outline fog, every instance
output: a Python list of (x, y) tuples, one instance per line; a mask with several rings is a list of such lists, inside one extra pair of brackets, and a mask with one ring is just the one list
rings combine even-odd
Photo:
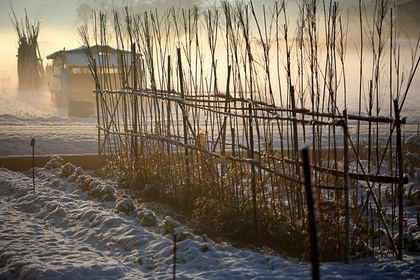
[[(51, 62), (46, 60), (46, 56), (63, 48), (70, 49), (77, 48), (82, 44), (77, 30), (80, 25), (88, 23), (93, 11), (102, 11), (109, 12), (115, 9), (121, 11), (126, 4), (132, 12), (139, 13), (143, 11), (154, 9), (162, 11), (174, 5), (176, 9), (183, 8), (187, 9), (195, 4), (205, 7), (220, 5), (220, 2), (215, 2), (195, 0), (177, 1), (164, 0), (150, 1), (138, 1), (134, 0), (121, 2), (108, 0), (65, 1), (53, 0), (15, 0), (11, 2), (18, 19), (25, 19), (25, 9), (31, 22), (40, 21), (40, 31), (38, 41), (39, 48), (44, 65)], [(349, 104), (357, 104), (359, 55), (358, 54), (359, 35), (358, 14), (358, 0), (340, 2), (344, 22), (348, 22), (347, 49), (346, 59), (347, 83)], [(0, 49), (0, 78), (11, 78), (11, 88), (17, 88), (17, 72), (16, 68), (17, 60), (17, 36), (11, 21), (11, 11), (8, 0), (0, 0)], [(297, 17), (298, 9), (296, 2), (291, 0), (287, 2), (286, 8), (290, 27), (290, 36), (294, 36), (295, 25)], [(261, 15), (263, 6), (265, 6), (267, 14), (271, 14), (274, 1), (260, 1), (254, 1), (254, 6)], [(411, 54), (407, 51), (409, 43), (405, 42), (402, 49), (403, 62), (407, 63), (408, 59)], [(373, 0), (366, 0), (364, 4), (368, 15), (373, 6)], [(323, 22), (319, 22), (320, 45), (323, 39)], [(412, 94), (414, 98), (410, 104), (419, 104), (419, 96)], [(420, 82), (417, 74), (414, 84), (415, 88), (419, 88)], [(364, 75), (371, 75), (369, 66), (365, 66)], [(366, 52), (366, 57), (370, 56), (368, 42), (365, 42)], [(319, 1), (319, 9), (322, 13), (322, 1)], [(369, 58), (365, 58), (364, 64), (369, 65)], [(364, 84), (364, 93), (367, 87), (367, 80)], [(384, 59), (384, 69), (387, 63)], [(226, 55), (221, 53), (220, 58)], [(364, 32), (368, 32), (366, 26)], [(366, 20), (370, 20), (367, 15)]]
[[(138, 1), (134, 0), (128, 1), (94, 0), (81, 1), (81, 0), (72, 1), (52, 0), (12, 0), (11, 2), (18, 19), (25, 19), (25, 9), (31, 22), (40, 21), (41, 24), (38, 42), (40, 51), (45, 64), (45, 58), (47, 55), (64, 48), (69, 49), (75, 48), (81, 45), (79, 36), (77, 30), (79, 26), (88, 22), (92, 11), (103, 11), (108, 12), (114, 9), (121, 10), (126, 6), (130, 7), (130, 11), (139, 12), (156, 9), (161, 10), (165, 10), (172, 6), (178, 8), (187, 8), (191, 7), (195, 4), (207, 7), (220, 4), (220, 2), (194, 0), (170, 1), (172, 0)], [(0, 77), (9, 76), (16, 82), (16, 72), (17, 36), (11, 21), (12, 14), (8, 0), (0, 0), (0, 40), (2, 43), (0, 46)], [(293, 23), (297, 8), (294, 1), (289, 1), (287, 10), (290, 15), (290, 22)], [(264, 1), (260, 0), (254, 2), (255, 7), (260, 9), (264, 3), (268, 8), (273, 5), (274, 1)], [(345, 7), (352, 7), (357, 1), (353, 0), (351, 1), (343, 1)]]

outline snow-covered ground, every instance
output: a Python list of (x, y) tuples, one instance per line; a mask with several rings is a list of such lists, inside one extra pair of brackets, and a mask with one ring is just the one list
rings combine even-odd
[[(32, 170), (25, 173), (14, 172), (0, 168), (0, 193), (1, 197), (0, 210), (0, 279), (25, 278), (68, 279), (170, 279), (173, 274), (173, 234), (164, 234), (165, 228), (164, 223), (169, 220), (155, 219), (155, 225), (149, 226), (136, 215), (139, 211), (132, 211), (131, 216), (121, 212), (116, 214), (124, 203), (129, 205), (130, 200), (118, 198), (114, 201), (105, 201), (105, 196), (82, 190), (82, 183), (63, 176), (60, 168), (50, 170), (45, 168), (36, 168), (36, 192), (32, 188)], [(221, 245), (186, 231), (181, 227), (177, 227), (174, 232), (186, 239), (177, 243), (176, 260), (176, 274), (178, 279), (308, 279), (312, 276), (310, 263), (299, 263), (276, 256), (266, 256), (255, 252), (237, 249), (229, 245)], [(420, 263), (419, 258), (407, 255), (404, 261), (396, 261), (391, 258), (359, 260), (349, 264), (337, 263), (322, 263), (321, 268), (322, 279), (418, 279), (420, 272)], [(115, 192), (111, 182), (95, 179), (97, 189)]]
[[(32, 155), (32, 150), (30, 143), (32, 137), (36, 137), (36, 142), (35, 151), (36, 155), (53, 155), (57, 154), (61, 155), (72, 154), (92, 154), (97, 153), (97, 121), (96, 117), (84, 118), (68, 117), (66, 108), (57, 109), (51, 106), (51, 100), (50, 93), (46, 91), (42, 91), (21, 93), (16, 93), (16, 90), (12, 90), (5, 93), (0, 92), (0, 156), (23, 155)], [(403, 134), (405, 139), (412, 136), (417, 136), (419, 128), (417, 124), (409, 123), (404, 126)], [(380, 129), (380, 138), (385, 146), (389, 134), (388, 125), (381, 125), (384, 129)], [(356, 138), (357, 126), (354, 124), (350, 124), (349, 129), (350, 134), (354, 142)], [(367, 141), (367, 125), (361, 127), (360, 136)], [(274, 148), (280, 148), (280, 141), (278, 137), (274, 136), (275, 141)], [(414, 115), (410, 115), (408, 119), (415, 120), (420, 117), (415, 115), (416, 111), (412, 111)], [(323, 141), (323, 147), (328, 146), (328, 139), (324, 136)], [(300, 137), (299, 142), (299, 146), (304, 146), (304, 138)], [(311, 134), (307, 132), (306, 137), (306, 141), (311, 141)], [(339, 138), (342, 137), (341, 130), (337, 132)], [(298, 133), (303, 134), (300, 125)], [(228, 133), (227, 138), (231, 137)]]
[(97, 153), (97, 139), (96, 118), (68, 118), (66, 109), (57, 109), (52, 107), (50, 94), (46, 91), (29, 92), (16, 94), (12, 92), (0, 93), (0, 156), (21, 155), (32, 155), (32, 149), (30, 145), (31, 138), (35, 137), (36, 141), (35, 152), (37, 155), (70, 154), (76, 154)]
[[(129, 201), (117, 196), (115, 201), (106, 201), (100, 191), (116, 192), (112, 182), (96, 179), (93, 190), (87, 191), (82, 179), (75, 182), (75, 176), (69, 178), (61, 175), (62, 168), (54, 169), (36, 168), (36, 191), (32, 191), (32, 170), (22, 173), (0, 168), (0, 279), (28, 278), (57, 279), (168, 279), (172, 277), (173, 265), (173, 234), (166, 234), (165, 226), (171, 219), (152, 215), (154, 220), (151, 224), (144, 221), (146, 210), (140, 211), (141, 205), (133, 205), (135, 211), (115, 213), (123, 205)], [(95, 153), (97, 147), (96, 118), (68, 118), (63, 110), (52, 109), (49, 105), (49, 94), (45, 92), (21, 95), (0, 92), (0, 156), (31, 155), (30, 139), (36, 137), (36, 154), (62, 154)], [(240, 250), (228, 245), (217, 244), (201, 236), (196, 236), (179, 227), (174, 232), (186, 240), (177, 243), (176, 272), (178, 279), (307, 279), (311, 277), (310, 263), (287, 260), (279, 256), (266, 256), (252, 251)], [(320, 276), (325, 279), (420, 279), (420, 255), (406, 254), (404, 261), (397, 261), (391, 256), (353, 261), (349, 264), (337, 263), (322, 263)]]

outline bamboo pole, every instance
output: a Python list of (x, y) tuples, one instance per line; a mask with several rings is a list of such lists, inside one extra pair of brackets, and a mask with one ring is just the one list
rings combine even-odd
[[(189, 198), (190, 190), (190, 180), (189, 159), (189, 153), (187, 145), (188, 145), (188, 135), (187, 118), (185, 110), (185, 106), (182, 104), (180, 104), (181, 108), (184, 112), (183, 117), (183, 128), (184, 146), (185, 144), (184, 153), (186, 172), (187, 179), (186, 177), (187, 194), (187, 198)], [(183, 74), (180, 48), (177, 48), (178, 67), (178, 71), (180, 86), (181, 98), (183, 99), (185, 98), (184, 87)]]
[(398, 253), (397, 257), (399, 260), (403, 260), (403, 252), (404, 228), (403, 230), (404, 223), (403, 200), (404, 196), (403, 175), (404, 177), (402, 147), (401, 134), (400, 113), (399, 109), (398, 100), (397, 97), (394, 101), (395, 123), (397, 131), (397, 144), (398, 164), (399, 174), (398, 193), (399, 215), (398, 217), (399, 221), (399, 236), (397, 245)]
[[(132, 64), (132, 68), (133, 74), (132, 72), (133, 78), (133, 84), (134, 90), (137, 90), (136, 59), (136, 45), (134, 42), (131, 47)], [(138, 104), (137, 95), (133, 95), (133, 115), (132, 119), (133, 123), (133, 131), (135, 135), (137, 134), (138, 130), (138, 126), (137, 122), (138, 116)], [(138, 140), (137, 136), (134, 136), (134, 159), (135, 167), (137, 167), (138, 163)]]
[(349, 133), (348, 135), (347, 112), (347, 108), (343, 112), (344, 119), (343, 130), (343, 134), (344, 156), (344, 178), (345, 200), (345, 262), (348, 263), (350, 254), (350, 242), (349, 238), (350, 224), (350, 199), (349, 176), (349, 162), (348, 141)]
[(317, 208), (316, 203), (314, 199), (310, 166), (309, 151), (308, 147), (304, 147), (302, 151), (302, 157), (304, 165), (304, 174), (305, 186), (307, 194), (308, 216), (310, 233), (311, 247), (312, 271), (312, 279), (315, 280), (320, 279), (320, 275), (319, 260), (318, 251), (317, 224)]
[[(168, 100), (167, 103), (167, 137), (171, 137), (171, 101)], [(167, 62), (167, 90), (169, 94), (171, 90), (171, 59), (170, 55), (168, 55)], [(168, 155), (171, 153), (170, 144), (168, 144), (167, 149)]]
[[(290, 98), (292, 110), (292, 114), (293, 120), (292, 119), (293, 133), (293, 146), (295, 161), (295, 175), (297, 180), (301, 179), (300, 178), (299, 152), (298, 145), (298, 134), (296, 118), (297, 114), (294, 110), (296, 108), (295, 103), (295, 94), (294, 86), (290, 86)], [(300, 186), (297, 186), (298, 206), (298, 216), (299, 220), (301, 218), (303, 214), (302, 197), (301, 190)]]
[(33, 179), (33, 190), (36, 191), (35, 184), (35, 138), (33, 138), (31, 139), (32, 153), (32, 165), (33, 173), (32, 171)]
[(96, 59), (93, 59), (93, 66), (92, 64), (93, 69), (92, 70), (94, 74), (95, 80), (95, 89), (96, 87), (95, 96), (96, 102), (97, 116), (98, 134), (98, 155), (101, 160), (101, 131), (99, 127), (100, 125), (100, 111), (99, 98), (99, 94), (103, 94), (99, 91), (100, 87), (99, 81), (96, 77)]

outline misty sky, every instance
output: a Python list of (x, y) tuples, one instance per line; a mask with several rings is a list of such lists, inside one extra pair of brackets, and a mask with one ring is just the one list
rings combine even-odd
[[(220, 0), (215, 2), (208, 0), (128, 0), (124, 1), (104, 0), (77, 0), (73, 1), (65, 0), (11, 0), (14, 9), (18, 19), (24, 19), (26, 10), (31, 21), (41, 21), (40, 32), (38, 42), (41, 54), (46, 64), (45, 58), (47, 55), (64, 48), (71, 49), (81, 46), (77, 28), (84, 23), (91, 10), (111, 10), (116, 6), (125, 6), (134, 7), (134, 12), (140, 12), (141, 9), (146, 10), (157, 8), (166, 9), (171, 6), (175, 5), (179, 5), (183, 7), (188, 7), (194, 4), (201, 4), (205, 6), (210, 6), (215, 3), (219, 4)], [(15, 76), (17, 47), (17, 36), (14, 30), (10, 19), (11, 11), (9, 4), (9, 0), (0, 0), (0, 43), (0, 76), (8, 75)], [(296, 8), (296, 0), (289, 0), (287, 3), (287, 11), (290, 17), (289, 22), (295, 22)], [(356, 9), (359, 0), (338, 0), (344, 6), (342, 10), (352, 9)], [(265, 0), (254, 0), (254, 6), (258, 9), (264, 4), (271, 8), (275, 0), (263, 1)], [(364, 0), (365, 3), (370, 3), (374, 0)]]
[[(190, 6), (195, 3), (206, 5), (212, 5), (213, 1), (205, 0), (139, 0), (117, 1), (107, 0), (77, 0), (73, 1), (61, 0), (11, 0), (13, 6), (18, 16), (24, 17), (24, 9), (26, 9), (31, 18), (40, 20), (44, 26), (54, 25), (55, 26), (74, 26), (82, 23), (78, 17), (78, 8), (86, 7), (90, 7), (98, 9), (111, 8), (116, 5), (134, 5), (135, 7), (142, 6), (146, 8), (150, 8), (161, 7), (166, 8), (173, 5)], [(2, 29), (7, 26), (10, 26), (10, 13), (9, 0), (0, 0), (0, 25)], [(269, 6), (273, 4), (276, 0), (253, 0), (255, 7), (265, 4)], [(346, 7), (357, 6), (358, 0), (337, 0)], [(287, 5), (292, 10), (295, 5), (295, 0), (289, 0)], [(369, 0), (364, 1), (369, 3)], [(219, 0), (214, 3), (219, 3)]]

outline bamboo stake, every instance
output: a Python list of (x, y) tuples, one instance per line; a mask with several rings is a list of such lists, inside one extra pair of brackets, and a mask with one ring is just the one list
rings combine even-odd
[[(168, 100), (167, 103), (167, 137), (171, 137), (171, 101)], [(171, 59), (170, 55), (168, 55), (167, 62), (167, 88), (168, 94), (171, 90)], [(168, 144), (167, 148), (168, 156), (171, 152), (170, 145)]]
[(399, 236), (397, 245), (398, 253), (397, 257), (399, 260), (403, 260), (403, 249), (404, 231), (403, 226), (404, 228), (404, 214), (403, 209), (404, 211), (403, 204), (404, 193), (403, 178), (404, 174), (403, 165), (403, 159), (402, 148), (401, 135), (400, 112), (399, 108), (398, 99), (394, 99), (395, 124), (397, 131), (397, 144), (398, 164), (399, 174), (398, 193), (399, 215), (398, 214), (399, 224)]
[[(191, 185), (190, 187), (190, 180), (189, 159), (189, 152), (187, 146), (188, 142), (188, 138), (187, 117), (184, 112), (183, 117), (183, 126), (184, 142), (185, 146), (184, 153), (185, 160), (186, 174), (187, 197), (189, 197)], [(178, 72), (179, 80), (180, 84), (181, 98), (185, 98), (184, 90), (184, 86), (182, 65), (180, 48), (177, 48), (178, 68)], [(185, 110), (184, 105), (180, 105), (182, 110)]]
[(349, 235), (350, 227), (350, 197), (349, 174), (349, 164), (348, 141), (349, 133), (348, 135), (347, 112), (347, 108), (343, 112), (344, 120), (343, 129), (344, 161), (344, 178), (345, 200), (345, 263), (349, 263), (350, 251), (350, 239)]
[[(136, 60), (136, 45), (137, 44), (133, 43), (131, 48), (132, 52), (131, 54), (132, 58), (132, 62), (133, 80), (133, 85), (135, 90), (137, 89)], [(133, 108), (134, 109), (133, 116), (133, 130), (134, 134), (137, 134), (138, 130), (137, 118), (138, 114), (138, 100), (136, 94), (132, 97), (134, 98), (133, 103), (134, 101)], [(134, 159), (135, 167), (137, 167), (138, 163), (138, 139), (135, 135), (134, 138)]]
[[(290, 86), (290, 98), (292, 110), (292, 114), (293, 120), (292, 119), (293, 133), (293, 148), (294, 152), (295, 168), (295, 175), (297, 180), (301, 179), (300, 178), (300, 170), (299, 161), (300, 161), (299, 157), (298, 138), (297, 123), (295, 119), (297, 115), (295, 111), (293, 110), (297, 107), (295, 107), (295, 95), (294, 86)], [(298, 218), (300, 219), (303, 215), (302, 196), (300, 186), (297, 186), (298, 206)]]
[(304, 173), (305, 185), (307, 194), (308, 216), (310, 232), (311, 246), (312, 271), (312, 279), (317, 280), (315, 279), (320, 279), (320, 273), (319, 262), (318, 249), (317, 226), (317, 206), (315, 200), (314, 201), (312, 182), (311, 173), (309, 165), (310, 160), (309, 157), (309, 152), (306, 146), (302, 151), (302, 156), (304, 164)]

